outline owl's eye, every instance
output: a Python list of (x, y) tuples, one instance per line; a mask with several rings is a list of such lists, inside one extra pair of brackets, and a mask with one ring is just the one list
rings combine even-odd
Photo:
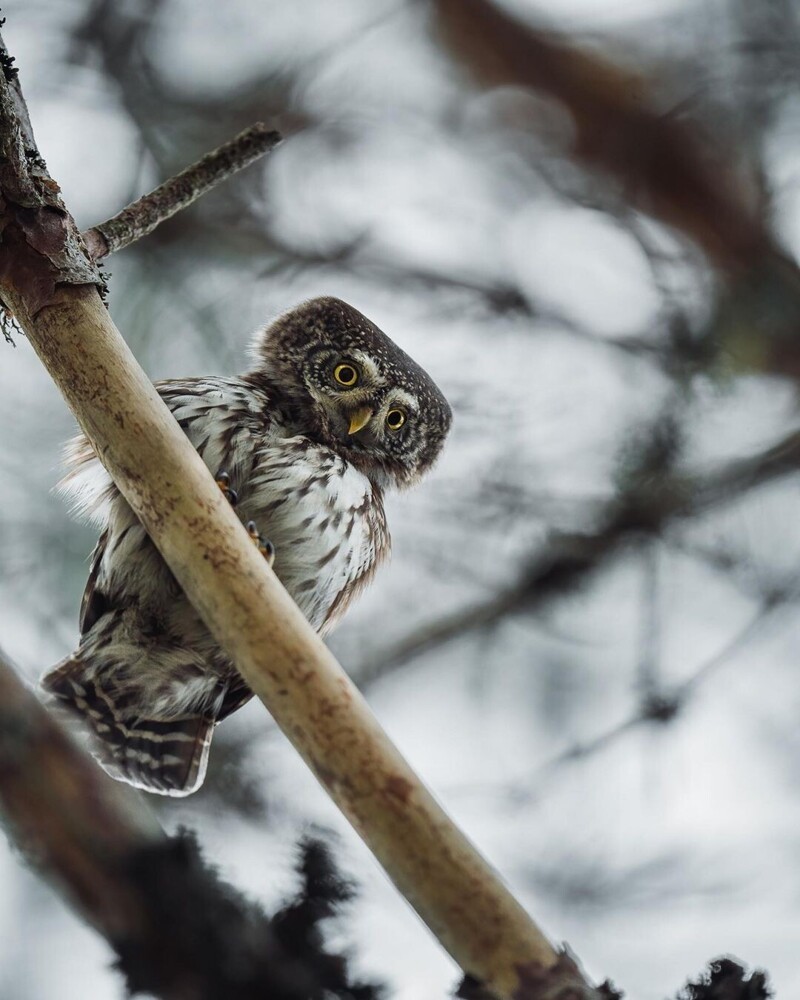
[(359, 378), (359, 373), (353, 364), (343, 363), (337, 365), (334, 369), (333, 374), (335, 381), (341, 385), (350, 388), (354, 387), (357, 383)]
[(391, 430), (395, 431), (402, 427), (406, 421), (406, 413), (401, 409), (397, 408), (393, 408), (387, 413), (386, 420), (386, 424), (389, 428)]

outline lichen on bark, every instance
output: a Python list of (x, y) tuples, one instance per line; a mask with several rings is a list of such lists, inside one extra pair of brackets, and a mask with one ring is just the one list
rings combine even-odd
[(6, 313), (15, 314), (21, 290), (32, 316), (50, 303), (59, 284), (94, 285), (103, 290), (104, 283), (96, 265), (88, 255), (79, 230), (62, 203), (59, 185), (50, 177), (44, 160), (38, 153), (26, 107), (21, 95), (16, 69), (9, 66), (7, 53), (0, 37), (0, 51), (4, 80), (0, 90), (0, 249), (0, 299)]

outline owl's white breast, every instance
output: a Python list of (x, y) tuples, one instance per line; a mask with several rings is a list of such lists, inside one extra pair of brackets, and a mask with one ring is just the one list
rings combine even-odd
[(275, 572), (314, 628), (320, 629), (340, 595), (362, 579), (389, 550), (389, 538), (384, 518), (382, 501), (367, 477), (330, 449), (298, 437), (276, 438), (259, 449), (254, 472), (240, 494), (240, 515), (255, 520), (262, 535), (269, 538), (276, 548)]

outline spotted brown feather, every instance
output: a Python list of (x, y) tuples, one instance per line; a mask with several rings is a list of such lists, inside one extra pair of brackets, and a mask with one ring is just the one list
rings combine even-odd
[[(240, 376), (191, 378), (156, 383), (158, 391), (212, 473), (224, 468), (238, 499), (235, 510), (245, 524), (252, 520), (276, 548), (274, 570), (314, 628), (323, 633), (336, 624), (391, 550), (382, 497), (387, 489), (409, 487), (434, 463), (451, 423), (449, 404), (427, 374), (361, 313), (340, 300), (320, 297), (285, 314), (258, 335), (254, 344), (255, 369)], [(69, 472), (63, 486), (77, 511), (93, 517), (101, 527), (81, 608), (81, 637), (79, 649), (45, 676), (41, 686), (57, 706), (82, 721), (92, 736), (95, 753), (108, 772), (141, 788), (170, 795), (187, 795), (202, 784), (214, 725), (249, 701), (250, 691), (206, 628), (126, 502), (99, 463), (88, 440), (81, 435), (68, 449)], [(332, 371), (342, 362), (354, 368), (358, 378), (346, 387), (337, 384)], [(394, 429), (386, 414), (400, 406), (407, 419)]]

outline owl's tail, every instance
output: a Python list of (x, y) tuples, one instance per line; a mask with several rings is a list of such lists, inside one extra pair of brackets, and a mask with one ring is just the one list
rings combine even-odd
[(78, 654), (73, 654), (43, 677), (41, 683), (46, 703), (69, 721), (79, 721), (92, 737), (90, 749), (103, 768), (113, 777), (150, 792), (172, 796), (186, 796), (195, 791), (204, 781), (210, 744), (223, 697), (200, 711), (163, 719), (142, 717), (132, 710), (131, 698), (103, 688), (103, 673), (88, 669)]

